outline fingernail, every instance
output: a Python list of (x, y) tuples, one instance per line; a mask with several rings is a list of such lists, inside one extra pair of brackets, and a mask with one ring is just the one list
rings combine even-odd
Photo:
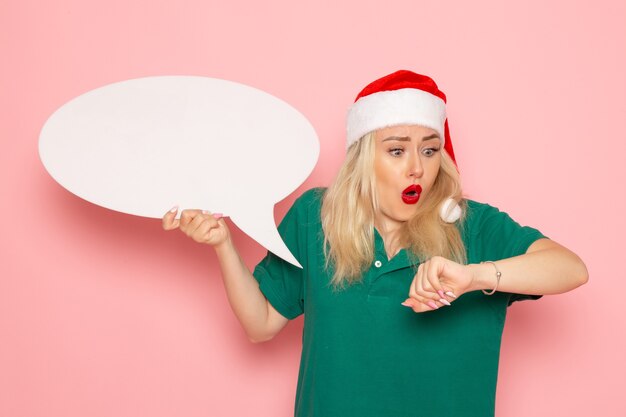
[(406, 302), (403, 302), (400, 304), (406, 307), (411, 307), (411, 305)]
[(440, 297), (443, 298), (444, 298), (444, 292), (441, 290), (439, 290), (437, 291)]
[(217, 219), (219, 219), (223, 217), (223, 213), (213, 213), (212, 216)]
[(457, 298), (455, 294), (450, 291), (446, 292), (445, 293), (445, 294), (451, 297), (456, 298)]
[(451, 306), (451, 303), (446, 300), (442, 298), (443, 299), (441, 299), (438, 301), (447, 306)]
[(431, 301), (430, 300), (427, 304), (432, 308), (434, 309), (438, 309), (439, 308), (436, 304), (435, 302)]
[(178, 206), (174, 206), (173, 208), (169, 210), (169, 212), (174, 213), (174, 212), (178, 211)]

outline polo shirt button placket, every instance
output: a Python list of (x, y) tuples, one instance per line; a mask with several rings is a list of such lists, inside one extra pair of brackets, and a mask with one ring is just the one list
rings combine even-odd
[(367, 295), (367, 299), (369, 302), (371, 297), (376, 297), (371, 295), (372, 291), (376, 292), (375, 291), (374, 282), (379, 278), (383, 264), (380, 260), (375, 260), (373, 264), (374, 268), (370, 269), (370, 274), (368, 274), (370, 277), (370, 281), (368, 285)]

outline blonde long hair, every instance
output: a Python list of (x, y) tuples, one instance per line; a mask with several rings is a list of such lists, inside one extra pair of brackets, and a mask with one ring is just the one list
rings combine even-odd
[[(321, 218), (325, 237), (324, 248), (327, 268), (334, 267), (334, 272), (331, 282), (336, 289), (360, 281), (362, 273), (371, 266), (374, 259), (374, 220), (378, 205), (375, 185), (374, 166), (375, 142), (373, 133), (369, 133), (348, 148), (346, 159), (334, 181), (326, 192), (322, 203)], [(422, 201), (415, 215), (404, 224), (400, 234), (401, 246), (407, 248), (409, 254), (423, 260), (439, 255), (465, 264), (465, 248), (456, 224), (443, 223), (439, 214), (439, 208), (446, 199), (451, 197), (460, 204), (464, 212), (459, 174), (452, 160), (442, 147), (441, 165), (436, 179), (426, 199)]]

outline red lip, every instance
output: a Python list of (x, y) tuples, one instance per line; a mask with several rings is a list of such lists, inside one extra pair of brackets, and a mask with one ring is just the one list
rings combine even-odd
[(419, 200), (422, 190), (421, 186), (417, 184), (413, 184), (405, 189), (402, 193), (402, 199), (404, 203), (409, 204), (416, 204)]

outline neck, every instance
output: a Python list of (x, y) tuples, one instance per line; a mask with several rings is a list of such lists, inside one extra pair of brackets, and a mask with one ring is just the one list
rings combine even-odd
[(402, 223), (394, 222), (375, 222), (375, 226), (379, 233), (383, 241), (385, 249), (388, 259), (390, 259), (398, 253), (402, 248), (400, 240)]

